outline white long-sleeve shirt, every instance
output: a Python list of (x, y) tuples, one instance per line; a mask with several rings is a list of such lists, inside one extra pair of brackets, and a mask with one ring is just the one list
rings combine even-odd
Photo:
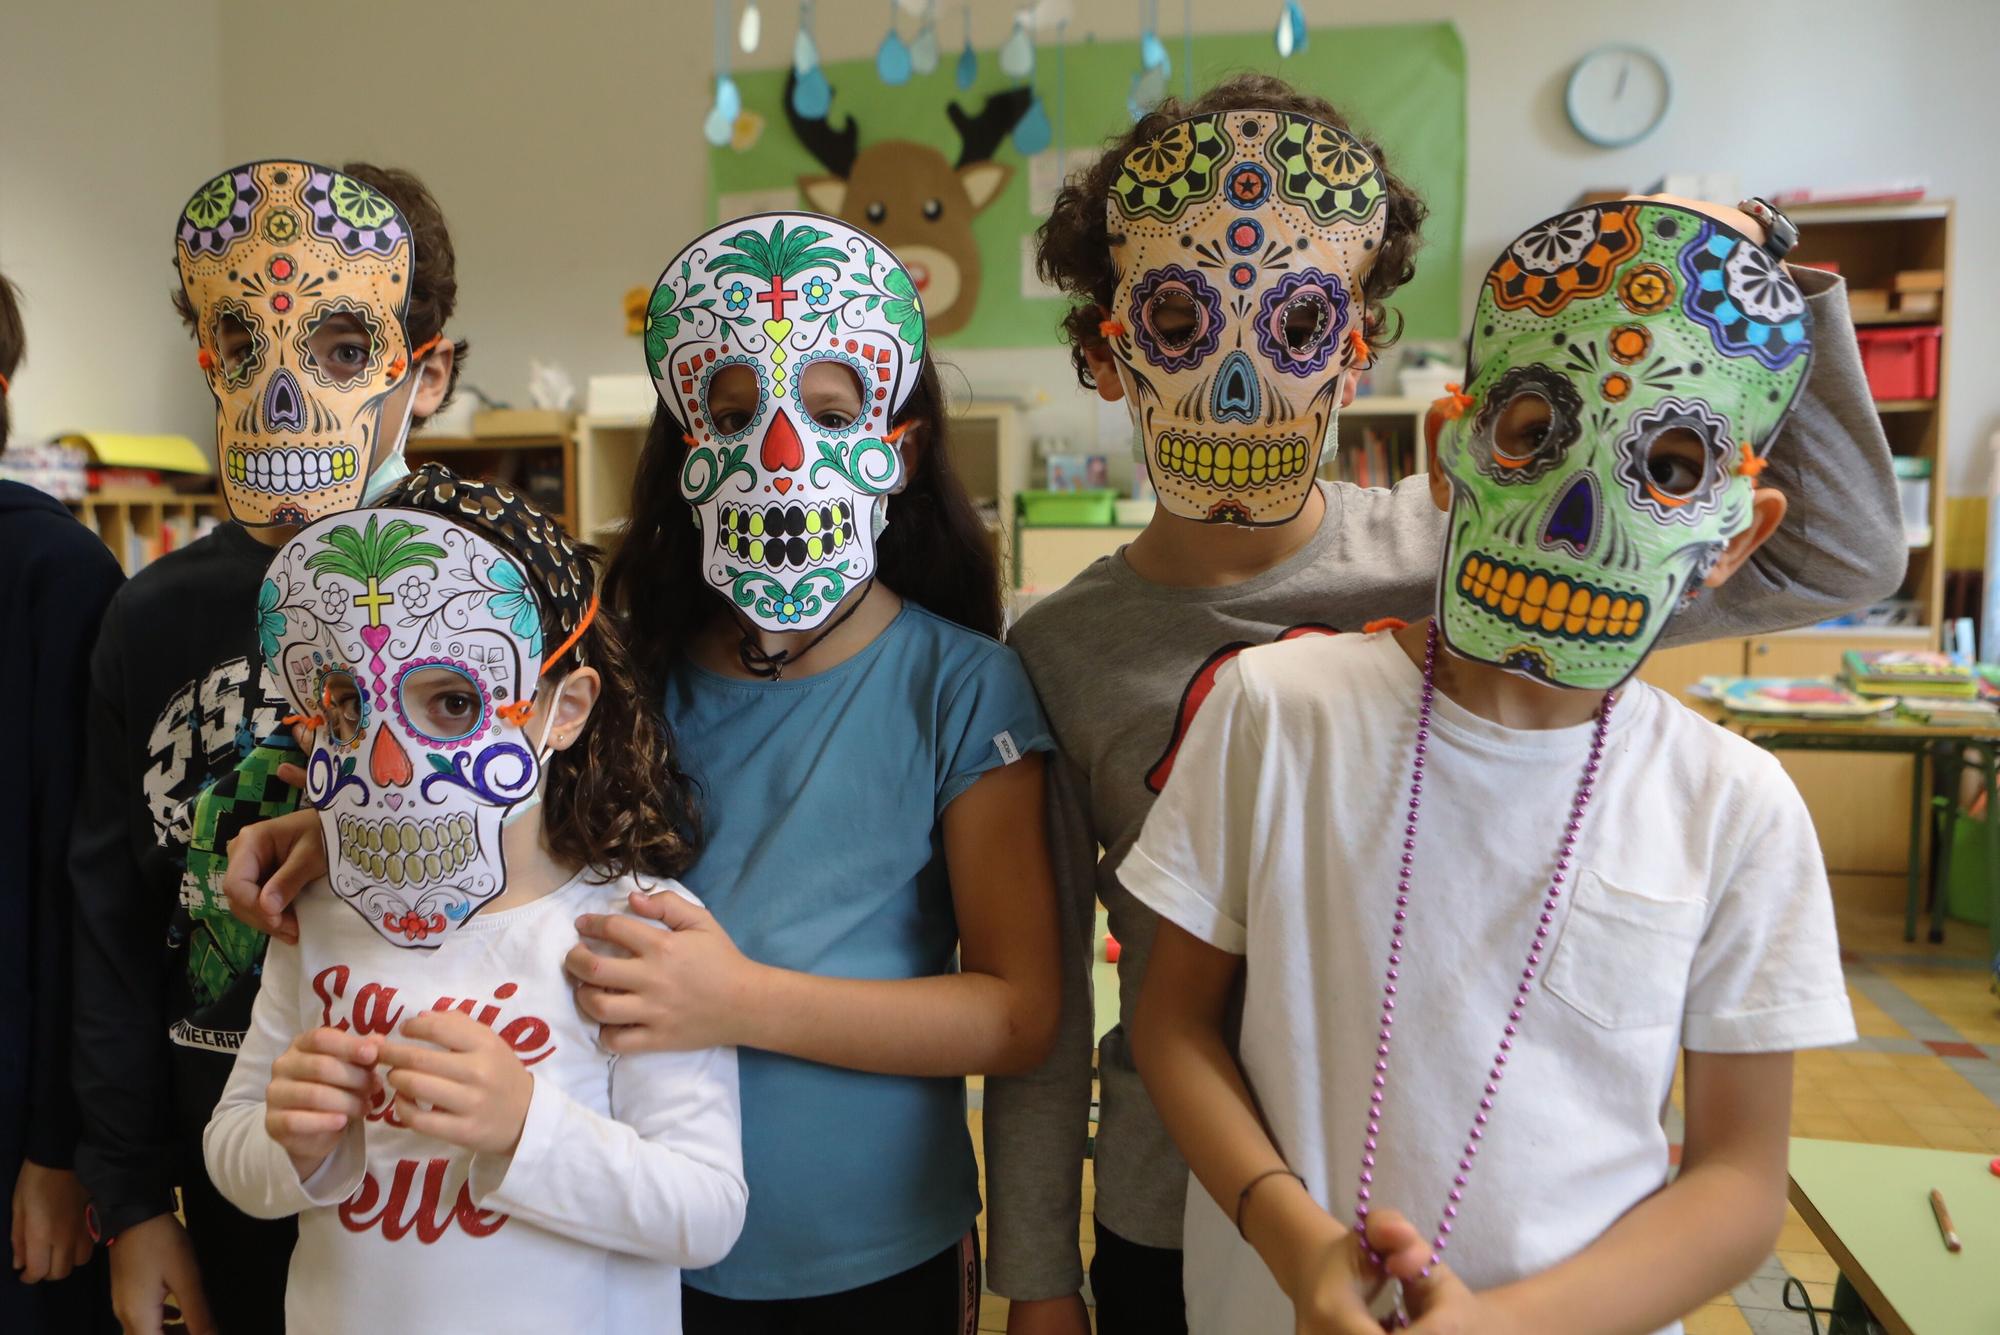
[[(436, 951), (398, 950), (321, 885), (297, 900), (301, 945), (271, 941), (249, 1032), (203, 1139), (208, 1172), (224, 1197), (255, 1218), (301, 1217), (285, 1298), (292, 1335), (412, 1332), (679, 1332), (680, 1268), (712, 1265), (730, 1250), (746, 1217), (735, 1050), (612, 1056), (596, 1045), (596, 1027), (579, 1016), (561, 964), (581, 912), (625, 913), (633, 880), (594, 884), (580, 877), (536, 902), (471, 918)], [(297, 1036), (320, 1025), (385, 1035), (428, 1008), (473, 1014), (507, 1041), (535, 1078), (520, 1142), (510, 1157), (479, 1154), (413, 1132), (397, 1122), (394, 1091), (387, 1089), (321, 1167), (305, 1182), (264, 1126), (272, 1064)]]

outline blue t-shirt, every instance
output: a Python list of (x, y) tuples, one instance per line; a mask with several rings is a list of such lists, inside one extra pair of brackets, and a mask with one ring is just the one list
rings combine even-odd
[[(687, 767), (701, 781), (705, 850), (685, 879), (750, 959), (826, 976), (885, 979), (940, 975), (955, 969), (958, 935), (941, 839), (944, 808), (989, 770), (1053, 744), (1027, 676), (1011, 649), (907, 603), (895, 620), (855, 657), (821, 674), (775, 682), (729, 679), (684, 662), (669, 681), (665, 707)], [(700, 1291), (738, 1299), (795, 1298), (849, 1290), (901, 1272), (951, 1246), (972, 1226), (980, 1209), (976, 1165), (967, 1128), (963, 1079), (877, 1076), (744, 1048), (739, 1055), (748, 1215), (742, 1236), (723, 1263), (684, 1275)]]

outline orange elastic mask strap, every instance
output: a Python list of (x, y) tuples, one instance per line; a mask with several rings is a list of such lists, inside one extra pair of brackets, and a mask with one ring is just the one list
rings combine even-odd
[(1746, 441), (1740, 443), (1740, 458), (1736, 472), (1755, 481), (1767, 466), (1767, 460), (1755, 454), (1750, 443)]
[(1100, 321), (1098, 331), (1102, 337), (1109, 339), (1123, 336), (1127, 331), (1127, 327), (1122, 321), (1115, 319), (1107, 319)]
[(441, 331), (412, 351), (407, 360), (400, 358), (388, 368), (392, 379), (398, 379), (402, 376), (406, 366), (419, 365), (444, 339)]
[(324, 725), (324, 715), (320, 714), (294, 714), (281, 717), (280, 722), (287, 726), (304, 723), (316, 729)]
[(1360, 328), (1356, 326), (1349, 330), (1349, 340), (1352, 350), (1350, 365), (1365, 365), (1371, 363), (1371, 350)]
[(1448, 393), (1433, 401), (1432, 411), (1444, 420), (1456, 420), (1474, 405), (1474, 400), (1462, 392), (1462, 386), (1457, 383), (1447, 383), (1446, 388)]
[(5, 374), (0, 374), (0, 397), (5, 397), (10, 388), (10, 383), (8, 378)]
[(895, 427), (885, 434), (883, 438), (885, 443), (894, 444), (916, 423), (913, 419)]
[(1403, 619), (1394, 617), (1384, 617), (1365, 622), (1363, 628), (1364, 634), (1372, 634), (1382, 631), (1393, 631), (1405, 629), (1409, 623)]
[(198, 366), (205, 372), (212, 370), (215, 365), (215, 357), (211, 350), (205, 346), (198, 349), (196, 360)]
[[(577, 643), (594, 620), (599, 607), (599, 597), (593, 593), (584, 615), (575, 629), (545, 660), (538, 676), (545, 676), (558, 660)], [(501, 719), (520, 727), (534, 713), (534, 702), (531, 696), (497, 708), (496, 712)]]

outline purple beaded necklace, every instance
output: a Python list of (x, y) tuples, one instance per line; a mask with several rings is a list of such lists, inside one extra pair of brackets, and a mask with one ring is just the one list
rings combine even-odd
[[(1433, 1263), (1445, 1251), (1524, 1012), (1571, 865), (1574, 848), (1598, 773), (1616, 696), (1607, 693), (1597, 713), (1587, 761), (1578, 784), (1536, 930), (1482, 1092), (1432, 1243)], [(1403, 955), (1427, 745), (1434, 700), (1439, 631), (1435, 619), (1428, 626), (1422, 690), (1391, 940), (1382, 998), (1381, 1017), (1362, 1165), (1356, 1195), (1355, 1226), (1364, 1240), (1378, 1140), (1385, 1101), (1399, 973)]]

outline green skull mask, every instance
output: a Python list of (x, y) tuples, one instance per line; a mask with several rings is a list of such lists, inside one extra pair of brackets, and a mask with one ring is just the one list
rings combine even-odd
[(1436, 465), (1450, 478), (1452, 503), (1438, 599), (1443, 636), (1451, 651), (1555, 685), (1594, 689), (1614, 688), (1634, 672), (1688, 592), (1713, 568), (1729, 540), (1752, 522), (1752, 479), (1806, 377), (1812, 325), (1798, 286), (1761, 247), (1728, 227), (1681, 207), (1628, 201), (1579, 209), (1536, 225), (1508, 246), (1485, 278), (1470, 338), (1464, 409), (1439, 431)]

